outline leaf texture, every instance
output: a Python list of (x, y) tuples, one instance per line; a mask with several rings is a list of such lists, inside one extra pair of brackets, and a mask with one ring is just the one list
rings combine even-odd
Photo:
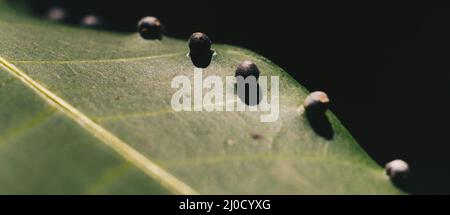
[(189, 58), (186, 41), (165, 37), (161, 40), (143, 40), (136, 34), (124, 34), (76, 28), (40, 20), (29, 16), (25, 9), (18, 9), (1, 1), (0, 8), (0, 193), (55, 194), (220, 194), (396, 194), (403, 193), (393, 185), (383, 171), (360, 147), (331, 112), (326, 114), (335, 134), (331, 140), (324, 139), (313, 130), (301, 106), (308, 92), (284, 71), (265, 58), (244, 49), (226, 45), (214, 45), (215, 55), (209, 67), (203, 70), (204, 75), (233, 76), (236, 65), (245, 60), (255, 61), (263, 76), (280, 76), (280, 119), (273, 123), (260, 123), (260, 112), (174, 112), (170, 104), (172, 95), (177, 90), (171, 88), (171, 80), (179, 74), (193, 78), (194, 68)]

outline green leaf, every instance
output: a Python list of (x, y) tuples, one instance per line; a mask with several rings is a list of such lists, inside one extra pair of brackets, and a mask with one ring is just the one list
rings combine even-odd
[(171, 194), (368, 194), (376, 193), (395, 194), (403, 193), (393, 185), (383, 171), (360, 147), (331, 112), (326, 114), (335, 134), (331, 140), (324, 139), (314, 131), (303, 113), (301, 105), (308, 93), (284, 71), (265, 58), (244, 49), (225, 45), (214, 45), (215, 55), (210, 66), (203, 73), (223, 77), (233, 75), (237, 64), (245, 60), (255, 61), (264, 76), (280, 76), (280, 119), (273, 123), (260, 123), (260, 112), (174, 112), (169, 104), (176, 89), (171, 89), (171, 79), (179, 74), (193, 78), (194, 68), (187, 55), (188, 48), (185, 40), (164, 37), (161, 41), (141, 39), (138, 34), (125, 34), (82, 29), (44, 21), (29, 16), (26, 10), (18, 9), (1, 1), (0, 7), (0, 194), (15, 194), (124, 194), (128, 193)]

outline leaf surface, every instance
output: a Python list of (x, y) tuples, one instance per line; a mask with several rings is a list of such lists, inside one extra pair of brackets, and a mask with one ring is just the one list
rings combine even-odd
[(193, 78), (194, 68), (189, 58), (186, 41), (165, 37), (162, 41), (141, 39), (138, 34), (112, 33), (66, 26), (37, 19), (28, 15), (27, 11), (0, 2), (0, 183), (0, 193), (72, 193), (105, 194), (115, 193), (180, 194), (198, 193), (205, 194), (396, 194), (403, 192), (394, 187), (384, 172), (360, 147), (331, 112), (326, 114), (334, 133), (332, 140), (324, 139), (313, 130), (301, 106), (308, 92), (280, 68), (261, 56), (240, 48), (224, 45), (214, 45), (215, 55), (209, 67), (203, 71), (203, 75), (232, 76), (237, 65), (244, 60), (255, 61), (264, 76), (280, 76), (280, 119), (273, 123), (260, 123), (261, 112), (175, 112), (171, 107), (171, 99), (176, 90), (171, 88), (171, 80), (180, 74)]

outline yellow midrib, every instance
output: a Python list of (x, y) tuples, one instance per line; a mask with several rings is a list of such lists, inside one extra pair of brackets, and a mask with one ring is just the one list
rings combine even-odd
[(126, 58), (106, 59), (86, 60), (20, 60), (10, 61), (10, 63), (23, 64), (79, 64), (100, 63), (108, 63), (127, 62), (138, 61), (156, 59), (176, 56), (184, 54), (183, 52), (178, 52), (176, 53), (170, 53), (161, 55), (147, 56), (136, 57)]
[(71, 105), (41, 85), (35, 81), (24, 72), (0, 56), (0, 65), (8, 72), (19, 79), (49, 103), (65, 114), (76, 122), (82, 127), (99, 139), (103, 143), (111, 148), (150, 177), (158, 182), (163, 186), (173, 193), (178, 194), (198, 194), (195, 190), (175, 177), (140, 153), (123, 141), (93, 121), (88, 117)]

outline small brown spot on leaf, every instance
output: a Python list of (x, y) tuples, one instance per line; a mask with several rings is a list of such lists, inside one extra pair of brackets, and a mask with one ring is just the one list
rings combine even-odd
[(263, 136), (259, 134), (253, 134), (251, 135), (252, 139), (257, 140), (259, 140), (263, 139)]

